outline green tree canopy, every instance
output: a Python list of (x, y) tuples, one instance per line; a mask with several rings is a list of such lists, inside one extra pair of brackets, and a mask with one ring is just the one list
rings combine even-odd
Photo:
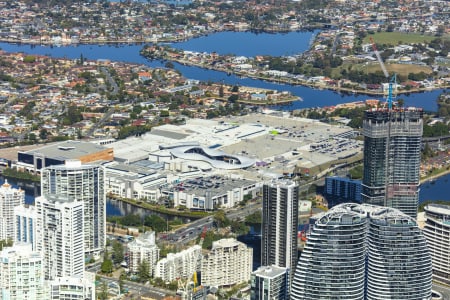
[(142, 260), (138, 267), (137, 277), (139, 282), (147, 282), (150, 278), (151, 277), (150, 272), (150, 268), (149, 263), (146, 259)]
[(167, 230), (167, 222), (161, 217), (157, 215), (152, 214), (145, 217), (144, 221), (144, 225), (147, 226), (151, 227), (155, 232), (162, 232)]

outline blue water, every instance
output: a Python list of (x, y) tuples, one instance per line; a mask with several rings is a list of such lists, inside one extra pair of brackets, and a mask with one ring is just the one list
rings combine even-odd
[[(21, 181), (13, 178), (8, 178), (8, 182), (12, 187), (16, 188), (20, 188), (25, 190), (25, 204), (34, 204), (35, 198), (41, 195), (40, 187), (40, 183), (30, 182)], [(122, 215), (122, 213), (118, 206), (108, 201), (106, 206), (107, 214), (113, 216)], [(0, 176), (0, 184), (3, 184), (5, 182), (5, 178), (2, 176)]]
[[(450, 206), (449, 183), (450, 185), (450, 174), (448, 174), (438, 178), (432, 182), (426, 182), (421, 185), (419, 196), (419, 202), (428, 201), (448, 201)], [(34, 204), (34, 198), (40, 196), (40, 184), (36, 183), (22, 182), (15, 179), (8, 179), (8, 181), (13, 187), (17, 188), (19, 187), (25, 190), (25, 202), (28, 204)], [(109, 201), (107, 201), (107, 215), (110, 216), (123, 215), (124, 213), (131, 214), (129, 213), (143, 215), (144, 210), (133, 207), (125, 203)], [(0, 184), (4, 184), (4, 178), (0, 175)]]
[[(220, 32), (178, 43), (172, 43), (173, 47), (189, 50), (203, 52), (217, 51), (222, 54), (233, 53), (237, 55), (252, 56), (265, 53), (272, 55), (289, 55), (302, 52), (309, 47), (310, 41), (315, 32), (294, 32), (279, 34), (240, 32)], [(297, 101), (288, 106), (278, 107), (284, 110), (289, 110), (314, 107), (330, 106), (342, 103), (358, 101), (363, 101), (372, 97), (365, 95), (339, 93), (328, 90), (319, 90), (301, 86), (293, 86), (285, 84), (280, 84), (247, 78), (243, 78), (233, 75), (228, 76), (223, 72), (192, 67), (174, 63), (175, 68), (187, 78), (205, 81), (222, 82), (233, 85), (250, 86), (283, 91), (289, 91), (294, 95), (301, 97), (304, 101)], [(23, 52), (33, 54), (38, 54), (71, 59), (79, 59), (81, 54), (87, 59), (95, 60), (100, 59), (107, 59), (132, 63), (144, 64), (153, 67), (163, 67), (166, 62), (158, 60), (149, 61), (138, 54), (143, 45), (128, 44), (114, 45), (82, 45), (57, 47), (0, 43), (0, 48), (9, 52)], [(411, 106), (420, 107), (428, 111), (437, 111), (437, 98), (444, 90), (435, 90), (427, 92), (402, 95), (398, 97), (405, 100), (405, 106)]]
[(294, 32), (273, 34), (267, 33), (235, 32), (228, 31), (216, 33), (196, 38), (183, 42), (170, 44), (172, 47), (185, 50), (200, 52), (216, 52), (222, 55), (229, 54), (241, 56), (253, 57), (259, 55), (282, 56), (289, 56), (305, 52), (310, 46), (310, 42), (319, 31), (314, 31)]
[(434, 181), (430, 182), (430, 181), (426, 182), (421, 185), (420, 190), (419, 202), (428, 201), (435, 201), (440, 200), (449, 201), (450, 206), (450, 196), (449, 192), (450, 182), (450, 174), (446, 175), (438, 178)]

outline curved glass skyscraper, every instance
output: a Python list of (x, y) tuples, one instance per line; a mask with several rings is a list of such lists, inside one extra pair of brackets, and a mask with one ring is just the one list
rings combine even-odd
[(427, 248), (425, 239), (414, 220), (410, 217), (396, 209), (377, 206), (346, 203), (335, 207), (327, 212), (317, 216), (309, 234), (307, 242), (298, 262), (292, 285), (291, 299), (395, 299), (422, 300), (431, 298), (431, 258)]
[(432, 257), (433, 271), (433, 278), (434, 280), (450, 286), (450, 209), (450, 205), (429, 204), (424, 207), (426, 220), (425, 226), (423, 231), (428, 243), (429, 250)]
[(427, 247), (426, 239), (417, 225), (415, 220), (396, 209), (381, 207), (375, 207), (370, 213), (367, 240), (368, 249), (367, 294), (366, 299), (408, 299), (415, 300), (430, 299), (431, 293), (432, 268), (431, 257)]
[(328, 212), (318, 216), (298, 263), (291, 291), (293, 299), (364, 299), (364, 286), (366, 253), (365, 246), (367, 218), (365, 212), (359, 209), (359, 205), (351, 204), (337, 206)]

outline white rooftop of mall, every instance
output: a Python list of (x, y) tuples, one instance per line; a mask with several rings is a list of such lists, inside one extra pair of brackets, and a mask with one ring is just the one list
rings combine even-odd
[[(190, 166), (204, 170), (217, 169), (224, 169), (240, 171), (251, 168), (251, 173), (255, 173), (255, 167), (262, 177), (269, 177), (273, 174), (278, 174), (292, 171), (295, 166), (309, 168), (344, 157), (348, 157), (361, 153), (362, 142), (347, 138), (353, 136), (354, 132), (349, 126), (334, 126), (313, 120), (308, 119), (291, 117), (288, 113), (277, 113), (280, 115), (254, 114), (236, 117), (227, 117), (212, 120), (196, 119), (188, 119), (184, 125), (164, 125), (156, 127), (144, 135), (114, 142), (108, 146), (114, 148), (115, 160), (130, 163), (146, 160), (162, 163), (190, 160)], [(226, 167), (227, 163), (217, 163), (217, 159), (223, 159), (234, 165)], [(180, 151), (190, 149), (189, 155)]]

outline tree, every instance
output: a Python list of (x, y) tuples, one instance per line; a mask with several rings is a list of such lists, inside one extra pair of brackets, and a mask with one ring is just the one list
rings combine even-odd
[(29, 133), (27, 138), (28, 138), (29, 141), (35, 141), (36, 139), (36, 134), (32, 133)]
[(105, 281), (102, 281), (101, 290), (101, 291), (98, 296), (100, 300), (104, 300), (108, 299), (108, 289), (107, 285)]
[(159, 216), (157, 215), (149, 215), (145, 217), (144, 221), (144, 225), (147, 226), (151, 227), (155, 232), (162, 232), (167, 230), (167, 224), (165, 220)]
[(39, 136), (41, 140), (46, 140), (48, 135), (48, 131), (44, 128), (43, 127), (40, 131), (40, 132)]
[(120, 264), (124, 259), (124, 249), (123, 244), (117, 241), (113, 241), (112, 246), (112, 257), (114, 264)]
[(234, 95), (231, 95), (228, 99), (229, 102), (234, 103), (239, 99), (239, 96), (236, 94), (232, 94)]
[(107, 250), (105, 250), (105, 251), (102, 264), (101, 265), (101, 272), (104, 273), (111, 273), (113, 270), (113, 264), (111, 260), (109, 259), (109, 255)]
[(236, 233), (238, 235), (244, 235), (248, 233), (250, 229), (248, 226), (246, 226), (244, 222), (236, 221), (231, 221), (231, 228), (232, 232)]
[(113, 262), (109, 259), (104, 259), (104, 260), (101, 265), (101, 272), (104, 273), (112, 273), (113, 269)]
[(429, 158), (434, 156), (434, 153), (432, 149), (428, 143), (429, 142), (426, 142), (422, 151), (422, 158), (425, 159)]
[(262, 215), (261, 211), (257, 211), (253, 213), (247, 216), (246, 215), (245, 222), (247, 224), (261, 224), (262, 222)]
[(70, 105), (68, 108), (67, 113), (63, 120), (63, 124), (66, 125), (70, 125), (80, 121), (83, 119), (82, 116), (80, 109), (76, 106), (74, 105)]
[(144, 259), (145, 260), (142, 260), (138, 267), (137, 277), (140, 282), (147, 282), (150, 278), (150, 267), (148, 261)]
[[(212, 231), (207, 231), (204, 238), (202, 246), (203, 249), (211, 249), (212, 247), (212, 243), (223, 238), (223, 236), (219, 234), (216, 234)], [(199, 237), (200, 239), (200, 236)]]
[(230, 221), (226, 216), (224, 211), (222, 210), (220, 210), (216, 212), (214, 216), (214, 221), (217, 227), (221, 228), (226, 227), (230, 225)]
[(168, 110), (161, 110), (160, 113), (160, 117), (165, 118), (165, 117), (169, 117), (169, 115), (170, 115)]
[(135, 114), (139, 115), (142, 111), (142, 106), (140, 105), (135, 105), (132, 110)]
[(125, 273), (121, 273), (119, 279), (118, 283), (121, 295), (122, 293), (123, 295), (124, 285), (124, 278), (126, 278), (126, 274)]
[(36, 61), (36, 57), (31, 55), (28, 55), (24, 57), (23, 60), (24, 63), (34, 63)]
[(140, 226), (142, 223), (141, 217), (139, 215), (129, 214), (130, 215), (126, 215), (121, 219), (120, 223), (125, 226)]
[(11, 247), (13, 245), (13, 241), (10, 239), (6, 240), (0, 240), (0, 250), (1, 250), (5, 247)]

